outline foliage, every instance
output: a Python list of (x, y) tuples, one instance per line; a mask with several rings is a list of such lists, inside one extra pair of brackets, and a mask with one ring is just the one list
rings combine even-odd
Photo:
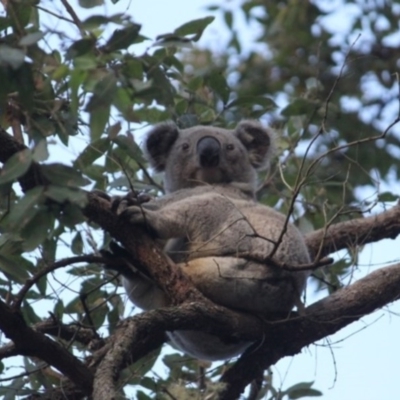
[[(0, 92), (1, 126), (30, 147), (6, 162), (0, 173), (0, 297), (10, 303), (19, 303), (27, 324), (37, 324), (49, 313), (66, 323), (72, 322), (93, 331), (96, 337), (112, 334), (124, 314), (124, 301), (116, 279), (90, 261), (63, 270), (49, 268), (48, 274), (36, 279), (37, 274), (62, 257), (95, 253), (107, 246), (109, 239), (98, 227), (85, 220), (80, 209), (87, 203), (85, 190), (124, 191), (133, 188), (159, 194), (161, 182), (149, 172), (139, 145), (141, 128), (172, 118), (181, 128), (199, 124), (231, 127), (244, 118), (259, 118), (275, 127), (278, 133), (278, 160), (260, 181), (259, 200), (293, 216), (308, 231), (362, 214), (378, 203), (395, 201), (397, 195), (379, 185), (400, 178), (398, 162), (400, 141), (398, 131), (389, 128), (397, 116), (398, 94), (396, 75), (399, 51), (390, 38), (398, 29), (399, 3), (342, 1), (344, 9), (357, 9), (348, 30), (335, 33), (327, 20), (336, 11), (325, 2), (246, 0), (235, 13), (223, 4), (209, 7), (210, 16), (193, 20), (153, 40), (142, 35), (141, 26), (125, 13), (114, 12), (110, 2), (110, 14), (104, 15), (103, 0), (80, 0), (75, 9), (67, 1), (9, 0), (0, 23)], [(189, 398), (197, 377), (198, 362), (177, 355), (164, 357), (164, 363), (171, 371), (165, 380), (146, 373), (153, 367), (157, 354), (148, 356), (125, 371), (122, 383), (139, 385), (137, 399), (164, 398), (162, 393), (181, 393), (175, 398)], [(43, 363), (24, 357), (22, 368), (27, 374), (3, 384), (0, 393), (8, 399), (45, 390), (59, 384)], [(356, 263), (358, 251), (356, 247), (332, 267), (321, 268), (315, 274), (319, 288), (337, 289)], [(222, 15), (230, 37), (227, 49), (219, 54), (195, 45), (214, 19), (213, 15)], [(301, 383), (283, 392), (273, 387), (269, 372), (264, 378), (263, 394), (271, 399), (296, 398), (321, 395), (310, 383)], [(23, 194), (16, 183), (34, 162), (41, 162), (45, 183)], [(254, 47), (242, 41), (236, 21), (239, 16), (244, 17), (248, 26), (257, 28), (259, 34)], [(227, 366), (223, 365), (210, 370), (205, 379), (209, 391), (219, 391), (215, 380)], [(66, 346), (81, 356), (90, 351), (72, 339)], [(373, 195), (367, 199), (360, 198), (358, 190), (366, 185), (373, 188)], [(78, 17), (83, 7), (86, 11), (85, 18)], [(35, 282), (25, 290), (27, 280)]]

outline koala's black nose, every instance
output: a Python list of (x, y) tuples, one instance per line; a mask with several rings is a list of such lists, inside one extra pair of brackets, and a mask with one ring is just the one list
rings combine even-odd
[(221, 146), (218, 140), (213, 137), (207, 136), (202, 138), (201, 138), (197, 144), (197, 152), (199, 156), (200, 160), (200, 165), (203, 167), (214, 167), (218, 166), (220, 157), (220, 152)]

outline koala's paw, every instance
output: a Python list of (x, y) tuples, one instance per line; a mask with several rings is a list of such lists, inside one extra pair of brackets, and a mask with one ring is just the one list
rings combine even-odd
[(149, 202), (152, 198), (151, 196), (145, 193), (138, 193), (130, 192), (124, 196), (114, 196), (111, 201), (112, 203), (111, 207), (112, 211), (118, 215), (122, 214), (126, 209), (132, 206), (137, 206)]
[(127, 207), (119, 214), (121, 219), (128, 220), (128, 221), (133, 224), (144, 224), (151, 228), (153, 219), (152, 216), (153, 212), (148, 210), (145, 210), (144, 208), (137, 205), (133, 205)]

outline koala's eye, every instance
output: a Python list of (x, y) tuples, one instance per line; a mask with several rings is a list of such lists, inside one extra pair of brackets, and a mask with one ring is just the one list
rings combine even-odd
[(229, 151), (234, 150), (234, 148), (235, 148), (233, 144), (227, 144), (226, 149)]
[(182, 150), (188, 150), (189, 148), (189, 144), (187, 143), (183, 143), (182, 146)]

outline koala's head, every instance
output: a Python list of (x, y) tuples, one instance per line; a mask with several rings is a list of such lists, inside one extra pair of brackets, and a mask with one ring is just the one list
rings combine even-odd
[(163, 123), (155, 127), (149, 132), (145, 144), (145, 150), (152, 167), (157, 171), (165, 174), (164, 181), (165, 189), (167, 193), (204, 184), (237, 184), (253, 194), (256, 187), (257, 170), (267, 168), (273, 149), (273, 138), (270, 131), (262, 127), (260, 123), (253, 121), (242, 121), (235, 129), (231, 130), (208, 126), (196, 126), (181, 130), (173, 123)]

